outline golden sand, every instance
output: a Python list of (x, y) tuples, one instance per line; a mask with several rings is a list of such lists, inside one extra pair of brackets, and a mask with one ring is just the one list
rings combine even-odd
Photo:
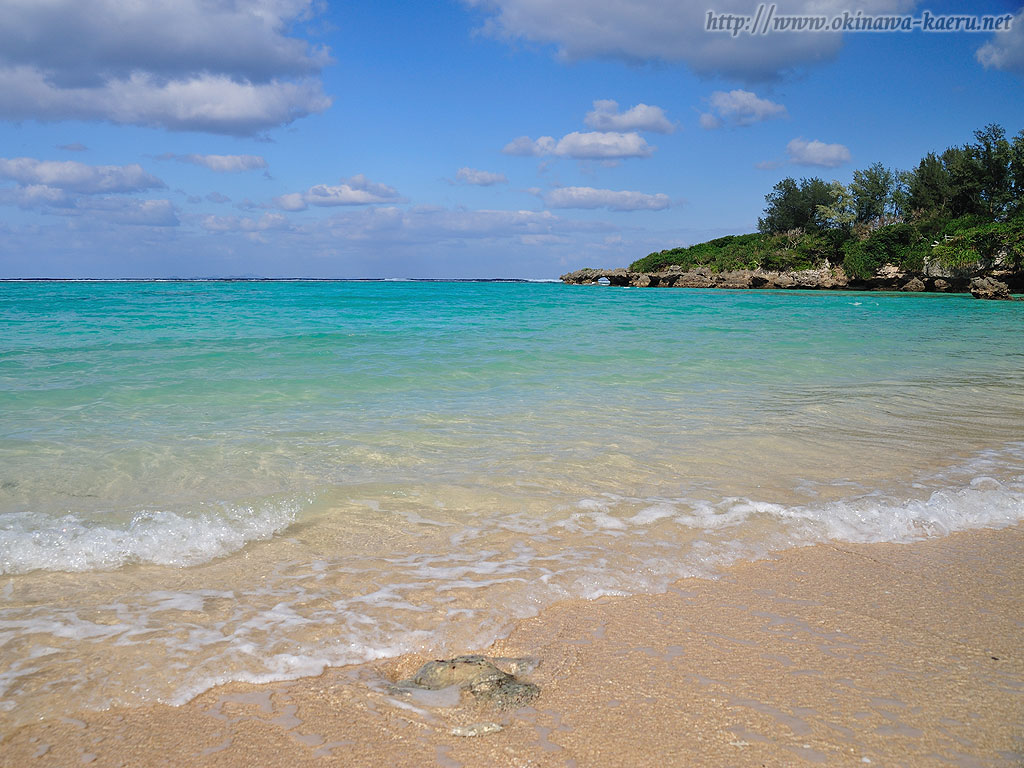
[[(449, 706), (452, 692), (417, 698), (392, 694), (387, 683), (410, 675), (426, 658), (411, 657), (328, 671), (320, 677), (263, 686), (231, 684), (210, 690), (184, 706), (81, 713), (68, 701), (66, 717), (25, 727), (0, 742), (2, 766), (387, 766), (773, 766), (815, 764), (834, 766), (1020, 766), (1024, 760), (1024, 526), (998, 531), (977, 531), (913, 544), (823, 545), (786, 552), (770, 560), (736, 565), (717, 581), (686, 579), (664, 595), (563, 602), (518, 625), (510, 637), (485, 651), (488, 655), (540, 659), (528, 679), (541, 687), (541, 697), (530, 707), (504, 713), (480, 707), (464, 696), (459, 706)], [(493, 722), (502, 730), (471, 737), (452, 734), (494, 730)]]

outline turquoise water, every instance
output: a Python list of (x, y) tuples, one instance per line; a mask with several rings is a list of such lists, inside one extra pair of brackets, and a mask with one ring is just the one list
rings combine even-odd
[(903, 541), (970, 527), (1010, 525), (1024, 517), (1024, 303), (979, 302), (968, 296), (622, 289), (546, 283), (2, 283), (0, 292), (0, 709), (11, 723), (60, 710), (72, 695), (79, 706), (183, 700), (218, 681), (278, 679), (406, 651), (479, 648), (555, 599), (657, 590), (681, 575), (713, 575), (725, 563), (826, 539)]

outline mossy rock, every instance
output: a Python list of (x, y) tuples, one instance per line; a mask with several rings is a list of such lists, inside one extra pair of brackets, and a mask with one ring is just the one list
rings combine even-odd
[[(520, 681), (515, 675), (502, 670), (489, 659), (480, 655), (466, 655), (449, 659), (432, 661), (425, 664), (410, 678), (398, 683), (399, 688), (415, 688), (435, 690), (456, 686), (470, 693), (477, 701), (505, 710), (526, 706), (536, 700), (540, 693), (539, 687), (532, 683)], [(517, 671), (529, 668), (533, 664), (527, 659), (501, 659), (507, 666)]]

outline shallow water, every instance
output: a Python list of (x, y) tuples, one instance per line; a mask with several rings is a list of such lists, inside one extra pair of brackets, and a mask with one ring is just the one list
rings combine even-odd
[(904, 541), (966, 528), (1013, 524), (1024, 517), (1024, 304), (978, 302), (966, 296), (623, 289), (534, 283), (0, 283), (0, 714), (10, 726), (65, 709), (186, 699), (218, 681), (280, 679), (412, 650), (452, 654), (486, 646), (513, 622), (560, 598), (658, 590), (682, 575), (714, 575), (723, 564), (821, 540)]

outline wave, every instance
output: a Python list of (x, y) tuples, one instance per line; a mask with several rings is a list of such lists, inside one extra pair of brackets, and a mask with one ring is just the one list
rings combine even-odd
[(5, 513), (0, 523), (0, 574), (20, 574), (37, 570), (75, 572), (113, 569), (136, 563), (183, 567), (202, 563), (237, 551), (250, 542), (269, 538), (292, 524), (298, 513), (311, 499), (271, 499), (252, 504), (208, 504), (191, 511), (139, 510), (123, 525), (98, 523), (73, 514), (57, 518), (30, 511)]

